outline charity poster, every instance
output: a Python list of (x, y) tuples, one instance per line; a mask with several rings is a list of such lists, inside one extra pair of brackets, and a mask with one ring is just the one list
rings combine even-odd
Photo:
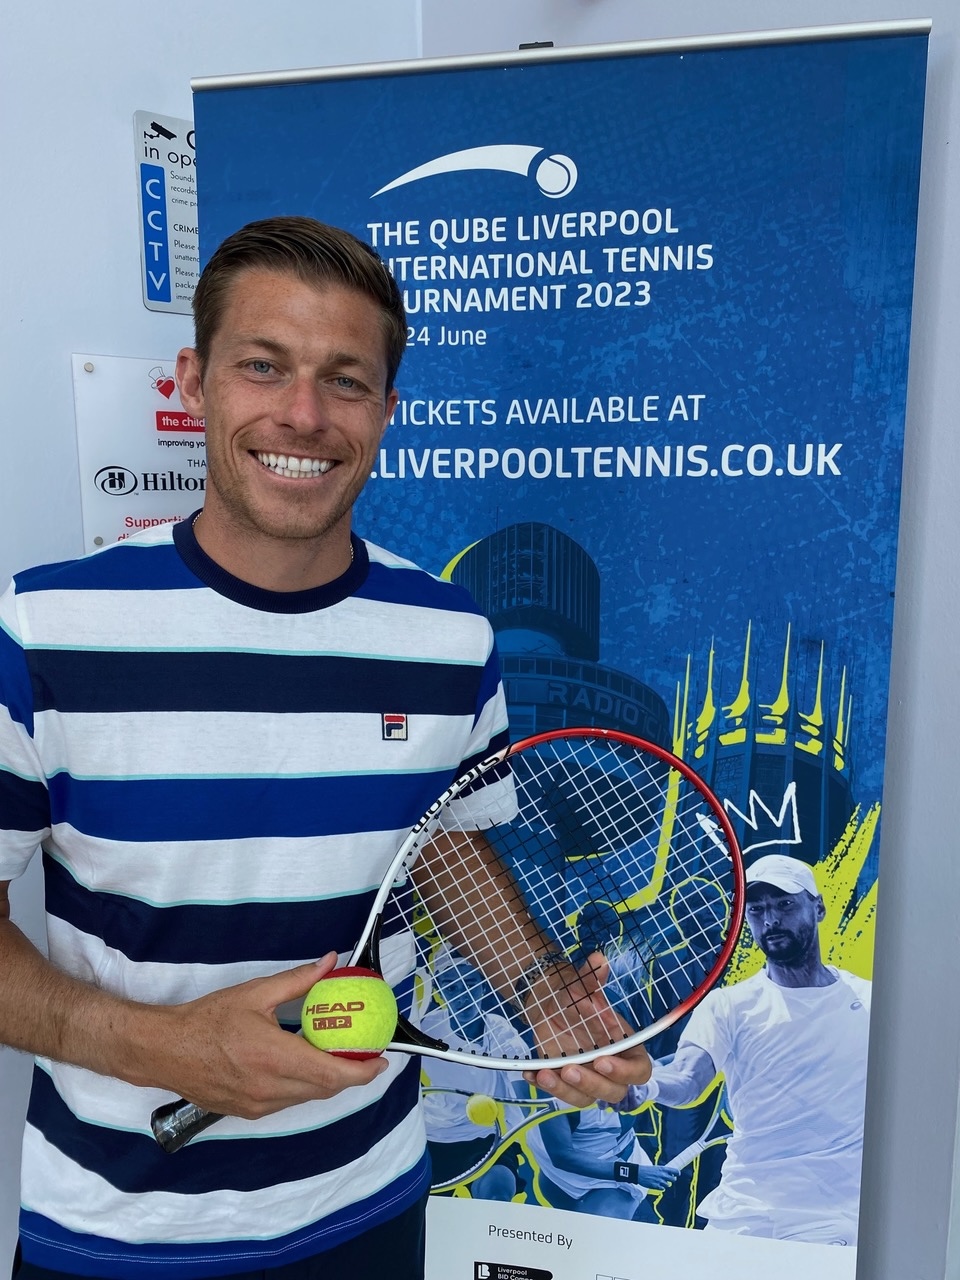
[(142, 529), (183, 520), (202, 505), (206, 482), (206, 457), (204, 423), (184, 410), (175, 381), (176, 357), (160, 358), (121, 357), (95, 354), (73, 354), (72, 365), (85, 553), (133, 536)]
[[(815, 933), (832, 985), (789, 993), (765, 978), (770, 937), (746, 927), (711, 1004), (708, 1060), (724, 1063), (683, 1106), (648, 1101), (632, 1111), (560, 1109), (518, 1075), (423, 1060), (424, 1101), (433, 1166), (430, 1273), (436, 1277), (607, 1276), (638, 1280), (653, 1256), (691, 1276), (725, 1273), (854, 1276), (862, 1120), (927, 41), (925, 29), (615, 49), (418, 64), (195, 85), (201, 256), (249, 219), (303, 213), (346, 227), (375, 246), (404, 290), (409, 325), (398, 407), (354, 520), (359, 533), (470, 589), (495, 628), (514, 738), (564, 725), (596, 725), (638, 734), (681, 755), (721, 797), (750, 865), (776, 854), (810, 878)], [(617, 903), (586, 903), (572, 928), (630, 927)], [(649, 1044), (660, 1071), (683, 1056), (688, 1017)], [(438, 1032), (462, 975), (455, 958), (424, 1015)]]

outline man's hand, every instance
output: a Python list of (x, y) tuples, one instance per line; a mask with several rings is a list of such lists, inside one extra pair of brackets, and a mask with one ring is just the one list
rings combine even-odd
[(157, 1084), (213, 1112), (254, 1120), (287, 1107), (315, 1099), (331, 1097), (349, 1087), (367, 1084), (388, 1068), (386, 1058), (356, 1061), (327, 1054), (280, 1027), (275, 1012), (280, 1005), (305, 996), (310, 987), (337, 966), (336, 953), (330, 953), (318, 962), (221, 990), (181, 1005), (166, 1007), (167, 1035), (155, 1055)]
[(672, 1185), (681, 1171), (670, 1165), (639, 1165), (637, 1169), (637, 1185), (646, 1187), (651, 1190), (662, 1191)]
[[(632, 1033), (632, 1029), (613, 1009), (601, 987), (610, 969), (603, 956), (594, 954), (577, 970), (571, 965), (552, 966), (530, 989), (530, 997), (524, 1011), (533, 1032), (538, 1051), (545, 1058), (573, 1054), (598, 1045), (622, 1041)], [(525, 1071), (523, 1079), (572, 1106), (585, 1107), (597, 1101), (615, 1103), (622, 1100), (630, 1086), (643, 1084), (651, 1076), (652, 1064), (643, 1045), (602, 1056), (589, 1065), (569, 1065), (559, 1070)]]
[(255, 1119), (296, 1103), (333, 1096), (347, 1088), (369, 1083), (389, 1066), (385, 1058), (357, 1061), (327, 1055), (279, 1026), (275, 1010), (285, 1002), (302, 999), (313, 984), (336, 967), (336, 955), (277, 974), (243, 983), (178, 1005), (158, 1005), (126, 999), (71, 976), (54, 967), (10, 920), (6, 881), (0, 884), (0, 1043), (144, 1087), (164, 1089), (215, 1112)]
[(539, 1071), (528, 1070), (523, 1073), (525, 1080), (571, 1106), (582, 1108), (599, 1101), (617, 1104), (625, 1097), (630, 1086), (643, 1084), (651, 1074), (651, 1061), (643, 1044), (625, 1050), (598, 1058), (589, 1064), (564, 1066), (560, 1071), (549, 1069)]

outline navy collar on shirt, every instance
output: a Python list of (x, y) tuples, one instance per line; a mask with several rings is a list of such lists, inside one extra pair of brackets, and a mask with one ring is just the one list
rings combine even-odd
[(369, 559), (364, 542), (351, 532), (353, 560), (344, 574), (324, 585), (300, 591), (278, 592), (252, 585), (230, 574), (206, 554), (200, 546), (193, 531), (193, 524), (199, 512), (195, 512), (173, 527), (173, 538), (177, 551), (188, 568), (206, 585), (221, 595), (243, 606), (266, 612), (296, 614), (311, 612), (335, 605), (356, 592), (366, 579), (369, 571)]

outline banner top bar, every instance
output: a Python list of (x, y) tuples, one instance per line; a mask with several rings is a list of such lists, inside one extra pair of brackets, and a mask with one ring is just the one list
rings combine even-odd
[(312, 68), (199, 77), (191, 80), (193, 92), (236, 87), (246, 87), (475, 68), (519, 65), (624, 56), (816, 41), (820, 40), (929, 34), (933, 23), (929, 18), (909, 19), (745, 32), (517, 51)]

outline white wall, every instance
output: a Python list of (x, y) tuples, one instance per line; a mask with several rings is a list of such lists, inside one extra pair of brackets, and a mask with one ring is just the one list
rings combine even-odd
[(960, 458), (960, 83), (957, 65), (960, 10), (956, 0), (926, 0), (919, 13), (873, 0), (676, 0), (660, 5), (611, 0), (423, 0), (423, 48), (425, 57), (515, 49), (520, 42), (552, 39), (557, 46), (925, 16), (932, 17), (901, 533), (888, 740), (864, 1180), (858, 1274), (864, 1280), (957, 1280), (960, 1275), (960, 1157), (954, 1174), (960, 1054), (960, 1005), (952, 982), (960, 954), (960, 841), (955, 813), (960, 702), (954, 652), (960, 631), (960, 533), (958, 529)]
[[(193, 76), (417, 57), (419, 0), (285, 0), (270, 6), (258, 0), (231, 0), (227, 3), (135, 0), (35, 0), (6, 7), (0, 37), (0, 170), (4, 187), (0, 223), (0, 286), (4, 300), (0, 320), (0, 580), (26, 565), (75, 555), (82, 550), (80, 508), (70, 356), (73, 351), (135, 356), (168, 356), (191, 338), (188, 317), (149, 312), (142, 306), (132, 116), (138, 108), (184, 118), (193, 116), (189, 80)], [(29, 1068), (26, 1058), (0, 1048), (0, 1276), (7, 1276), (16, 1236), (17, 1172)], [(40, 932), (39, 879), (34, 869), (14, 890), (15, 917), (36, 938)]]

